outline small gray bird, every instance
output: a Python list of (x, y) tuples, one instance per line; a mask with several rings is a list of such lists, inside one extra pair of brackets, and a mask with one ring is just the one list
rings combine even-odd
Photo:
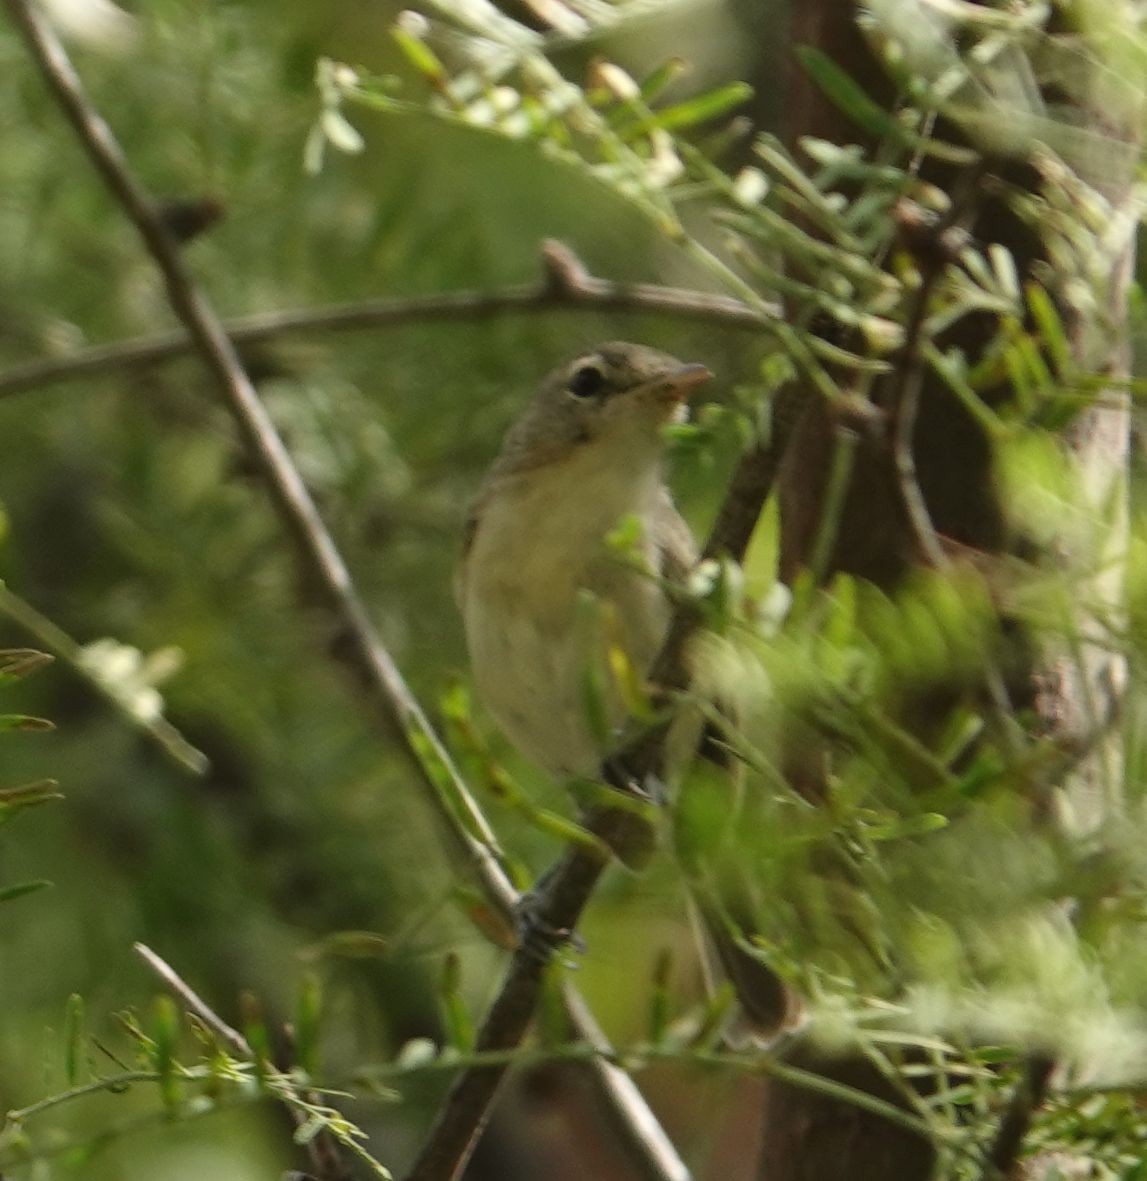
[[(628, 658), (639, 674), (645, 674), (664, 640), (672, 611), (664, 584), (683, 581), (696, 560), (695, 540), (672, 502), (663, 474), (664, 425), (685, 419), (687, 397), (711, 376), (706, 368), (639, 345), (611, 341), (552, 371), (508, 434), (469, 514), (456, 586), (475, 681), (486, 706), (518, 748), (555, 777), (596, 776), (607, 750), (588, 722), (581, 688), (587, 664), (601, 655), (603, 636), (579, 625), (579, 600), (586, 591), (615, 616)], [(748, 950), (732, 924), (733, 899), (720, 904), (708, 889), (695, 898), (715, 949), (753, 1027), (770, 1036), (789, 1021), (794, 1010), (786, 990), (766, 964)], [(639, 564), (626, 562), (606, 544), (606, 536), (628, 515), (640, 523)], [(626, 714), (619, 698), (612, 702), (612, 723), (621, 725)]]
[[(664, 425), (684, 419), (686, 398), (712, 375), (706, 368), (636, 344), (610, 342), (553, 370), (507, 435), (470, 511), (456, 588), (477, 690), (502, 729), (520, 750), (555, 777), (595, 776), (606, 752), (587, 719), (582, 687), (588, 662), (600, 656), (601, 636), (583, 626), (578, 599), (587, 591), (615, 615), (625, 652), (638, 675), (646, 673), (664, 638), (671, 612), (662, 580), (682, 581), (697, 557), (691, 532), (674, 506), (663, 477)], [(628, 515), (639, 521), (641, 570), (609, 549), (605, 538)], [(617, 700), (611, 702), (612, 723), (621, 724), (625, 712)]]

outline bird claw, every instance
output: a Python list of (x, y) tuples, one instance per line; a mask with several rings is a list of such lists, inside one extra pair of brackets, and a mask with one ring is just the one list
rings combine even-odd
[[(521, 895), (515, 908), (514, 925), (517, 936), (519, 950), (543, 964), (548, 964), (561, 949), (567, 948), (579, 955), (584, 954), (586, 946), (581, 936), (571, 928), (557, 927), (547, 921), (544, 916), (548, 898), (544, 877), (534, 888)], [(575, 967), (576, 961), (566, 960), (566, 966)]]

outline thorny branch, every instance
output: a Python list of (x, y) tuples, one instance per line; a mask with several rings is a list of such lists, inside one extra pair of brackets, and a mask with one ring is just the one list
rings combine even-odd
[[(193, 282), (157, 206), (139, 184), (109, 126), (93, 108), (64, 49), (50, 27), (27, 0), (3, 0), (44, 79), (99, 175), (135, 226), (165, 281), (170, 303), (187, 331), (187, 344), (211, 371), (277, 508), (296, 545), (299, 558), (325, 592), (332, 610), (352, 644), (355, 667), (367, 684), (384, 720), (429, 790), (454, 851), (476, 875), (490, 903), (501, 915), (511, 915), (519, 898), (503, 868), (496, 839), (441, 742), (377, 634), (351, 580), (347, 568), (295, 466), (214, 311)], [(689, 1174), (630, 1081), (619, 1069), (603, 1062), (594, 1074), (605, 1100), (627, 1134), (628, 1145), (645, 1177), (659, 1181), (683, 1181)], [(581, 1036), (592, 1044), (603, 1044), (604, 1036), (585, 1010), (574, 1006), (570, 1015)], [(570, 272), (576, 262), (558, 250), (550, 274)]]

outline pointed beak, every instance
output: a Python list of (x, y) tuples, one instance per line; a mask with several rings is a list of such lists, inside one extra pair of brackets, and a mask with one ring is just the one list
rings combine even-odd
[(689, 363), (671, 371), (662, 378), (658, 386), (658, 393), (667, 401), (681, 402), (688, 398), (694, 390), (709, 380), (713, 375), (703, 364)]

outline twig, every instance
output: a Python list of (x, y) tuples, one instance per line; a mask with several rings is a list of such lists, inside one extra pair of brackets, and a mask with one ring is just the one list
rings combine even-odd
[[(908, 311), (900, 370), (884, 399), (892, 420), (892, 456), (898, 487), (912, 538), (924, 563), (933, 570), (948, 571), (953, 565), (941, 542), (919, 482), (915, 459), (915, 432), (927, 361), (927, 314), (929, 302), (946, 265), (956, 256), (967, 238), (957, 223), (989, 163), (981, 157), (963, 176), (945, 215), (933, 224), (918, 221), (907, 204), (898, 210), (902, 232), (915, 239), (922, 252), (920, 282)], [(991, 658), (985, 664), (984, 687), (1000, 728), (1000, 736), (1011, 754), (1019, 755), (1023, 747), (1005, 679)]]
[[(249, 1041), (220, 1017), (162, 958), (144, 944), (136, 942), (134, 949), (171, 992), (238, 1056), (248, 1062), (255, 1062), (257, 1056)], [(322, 1133), (309, 1138), (306, 1143), (307, 1152), (317, 1173), (317, 1181), (348, 1181), (350, 1174), (338, 1151), (338, 1146), (329, 1134)], [(298, 1128), (307, 1124), (308, 1116), (294, 1100), (314, 1104), (311, 1100), (299, 1095), (293, 1085), (284, 1088), (285, 1107)]]
[[(786, 392), (776, 408), (772, 436), (746, 453), (736, 468), (703, 553), (707, 556), (742, 557), (774, 483), (782, 458), (801, 411), (795, 392)], [(488, 1119), (507, 1064), (491, 1064), (464, 1070), (456, 1079), (418, 1157), (407, 1176), (407, 1181), (442, 1181), (459, 1178)], [(544, 974), (544, 960), (535, 946), (523, 946), (515, 953), (498, 994), (486, 1016), (475, 1047), (479, 1051), (511, 1049), (520, 1043), (530, 1024)], [(559, 935), (573, 931), (607, 864), (583, 845), (570, 848), (561, 860), (544, 876), (534, 912), (538, 929)], [(657, 727), (608, 760), (602, 776), (620, 786), (631, 780), (639, 785), (660, 772), (667, 729)], [(688, 680), (684, 652), (699, 622), (694, 609), (686, 602), (676, 612), (654, 667), (655, 683), (674, 688), (682, 688)], [(604, 807), (586, 818), (585, 827), (612, 849), (628, 837), (632, 820), (626, 810)]]
[(187, 740), (174, 725), (163, 716), (133, 708), (129, 696), (117, 692), (115, 686), (95, 672), (85, 659), (82, 646), (53, 622), (5, 586), (0, 585), (0, 611), (61, 659), (91, 688), (117, 711), (119, 715), (148, 736), (170, 757), (183, 768), (195, 775), (204, 775), (209, 767), (207, 756)]
[(912, 536), (923, 560), (933, 569), (944, 569), (946, 558), (918, 480), (915, 459), (915, 432), (926, 365), (925, 349), (928, 307), (937, 284), (949, 260), (943, 248), (946, 233), (952, 232), (955, 218), (962, 213), (962, 203), (953, 200), (944, 218), (934, 225), (918, 220), (913, 207), (903, 202), (898, 211), (902, 232), (920, 243), (920, 280), (909, 307), (898, 377), (884, 398), (891, 417), (892, 453), (898, 487)]
[[(351, 580), (349, 572), (314, 503), (217, 317), (193, 282), (156, 207), (138, 183), (110, 129), (90, 103), (61, 43), (28, 0), (3, 0), (42, 75), (100, 176), (135, 226), (165, 280), (170, 303), (187, 330), (189, 345), (213, 373), (239, 430), (296, 545), (299, 559), (326, 594), (332, 611), (352, 641), (355, 664), (370, 688), (372, 699), (429, 791), (453, 850), (477, 878), (491, 904), (504, 915), (512, 914), (519, 898), (503, 868), (496, 838), (435, 732), (376, 633)], [(659, 1181), (684, 1181), (689, 1172), (661, 1138), (652, 1143), (646, 1132), (653, 1118), (644, 1104), (615, 1079), (603, 1092), (620, 1125), (627, 1130), (627, 1147)], [(560, 247), (547, 253), (547, 286), (559, 290), (577, 261)], [(603, 1036), (595, 1025), (582, 1026), (574, 1012), (574, 1023), (588, 1040)], [(603, 1082), (616, 1067), (602, 1068), (597, 1077)]]
[(1051, 1057), (1040, 1054), (1032, 1054), (1025, 1060), (1022, 1075), (1009, 1102), (988, 1155), (988, 1160), (982, 1175), (982, 1181), (998, 1181), (1009, 1177), (1020, 1152), (1035, 1113), (1043, 1103), (1055, 1063)]
[(921, 277), (908, 310), (898, 376), (882, 399), (891, 416), (893, 459), (902, 500), (910, 528), (923, 559), (934, 569), (944, 568), (946, 558), (919, 483), (915, 461), (915, 432), (927, 360), (927, 313), (937, 284), (947, 268), (968, 244), (969, 234), (962, 226), (977, 189), (989, 169), (989, 160), (981, 154), (960, 175), (945, 212), (937, 218), (908, 201), (899, 202), (894, 211), (901, 235), (915, 254)]
[(181, 1001), (237, 1055), (249, 1061), (254, 1059), (254, 1052), (250, 1044), (242, 1034), (229, 1025), (159, 956), (144, 944), (137, 942), (132, 946), (148, 966)]
[[(235, 346), (253, 345), (287, 335), (343, 331), (437, 320), (480, 320), (501, 315), (580, 311), (647, 313), (757, 332), (775, 325), (781, 309), (761, 310), (727, 296), (659, 285), (619, 283), (590, 275), (572, 253), (556, 242), (546, 242), (542, 249), (543, 276), (539, 282), (493, 290), (468, 290), (413, 297), (370, 300), (324, 308), (310, 308), (263, 313), (225, 322), (220, 326)], [(171, 361), (197, 352), (197, 343), (185, 332), (175, 331), (92, 347), (67, 356), (26, 362), (0, 373), (0, 398), (35, 389)]]

